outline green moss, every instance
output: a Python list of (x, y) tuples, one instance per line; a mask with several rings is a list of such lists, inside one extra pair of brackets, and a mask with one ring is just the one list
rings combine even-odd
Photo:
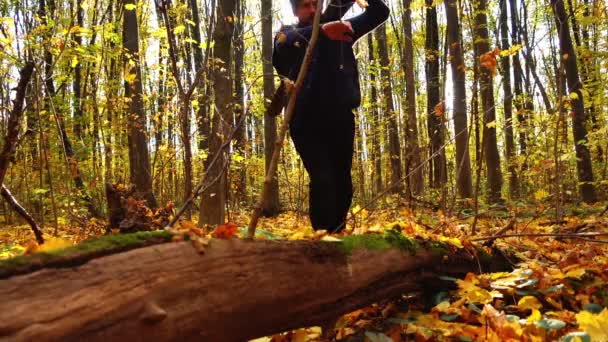
[(391, 246), (399, 249), (403, 251), (407, 251), (413, 253), (416, 251), (419, 246), (417, 240), (409, 238), (403, 235), (400, 230), (392, 229), (384, 233), (384, 235), (386, 240)]
[(396, 248), (402, 250), (402, 251), (415, 252), (418, 247), (417, 240), (406, 237), (397, 230), (390, 230), (382, 234), (354, 235), (346, 236), (342, 241), (339, 248), (346, 254), (351, 254), (353, 250), (361, 248), (372, 250), (386, 250), (392, 248)]
[(362, 248), (373, 250), (385, 250), (391, 248), (391, 246), (385, 238), (381, 235), (377, 234), (372, 234), (368, 235), (350, 235), (343, 238), (341, 243), (339, 244), (339, 248), (346, 254), (351, 254), (353, 250), (357, 249)]
[(128, 234), (115, 234), (86, 240), (76, 245), (54, 251), (47, 252), (38, 254), (48, 254), (52, 256), (62, 256), (74, 254), (87, 253), (102, 251), (110, 249), (113, 250), (146, 245), (153, 243), (171, 241), (171, 234), (163, 230), (158, 231), (145, 231)]
[(140, 232), (129, 234), (115, 234), (86, 240), (76, 245), (65, 248), (52, 251), (36, 253), (29, 255), (20, 256), (0, 261), (0, 279), (19, 274), (23, 274), (47, 267), (67, 267), (82, 264), (96, 257), (169, 241), (172, 239), (171, 234), (163, 230), (158, 231)]
[(431, 251), (433, 253), (441, 255), (448, 253), (448, 250), (445, 244), (441, 242), (437, 241), (427, 241), (428, 247)]

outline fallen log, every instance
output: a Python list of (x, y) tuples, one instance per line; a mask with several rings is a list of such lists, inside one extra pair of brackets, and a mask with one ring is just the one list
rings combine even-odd
[[(361, 307), (419, 288), (438, 275), (468, 272), (504, 270), (510, 267), (504, 258), (479, 251), (475, 253), (443, 243), (413, 240), (399, 234), (352, 236), (339, 241), (309, 241), (212, 239), (202, 255), (189, 242), (157, 243), (169, 237), (163, 233), (151, 232), (156, 244), (145, 246), (141, 238), (134, 239), (136, 248), (129, 251), (126, 244), (119, 248), (122, 252), (106, 255), (98, 249), (105, 244), (96, 241), (90, 253), (80, 246), (76, 255), (62, 256), (60, 252), (42, 258), (33, 256), (1, 265), (0, 296), (0, 340), (17, 340), (155, 341), (178, 340), (215, 341), (241, 341), (301, 327), (319, 325)], [(37, 267), (27, 269), (28, 258), (36, 259)]]

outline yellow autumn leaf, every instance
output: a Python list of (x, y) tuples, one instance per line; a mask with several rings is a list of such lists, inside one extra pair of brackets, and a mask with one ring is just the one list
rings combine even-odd
[(558, 279), (571, 278), (579, 279), (585, 274), (586, 270), (583, 268), (578, 268), (570, 270), (566, 273), (561, 273), (561, 272), (553, 276), (554, 279)]
[(576, 319), (578, 324), (580, 328), (590, 335), (592, 341), (608, 341), (608, 308), (604, 308), (599, 314), (594, 314), (587, 311), (582, 311), (576, 314)]
[(184, 25), (179, 25), (174, 28), (174, 32), (176, 35), (180, 34), (184, 32), (186, 28)]
[(515, 55), (518, 51), (522, 49), (523, 46), (521, 44), (518, 44), (514, 45), (505, 50), (501, 50), (499, 53), (500, 56), (503, 57)]
[(301, 240), (306, 238), (306, 234), (302, 231), (297, 231), (288, 237), (289, 240)]
[(463, 248), (463, 246), (459, 238), (450, 238), (443, 236), (439, 237), (440, 241), (448, 243), (455, 246), (459, 248)]
[(433, 311), (442, 312), (447, 312), (447, 311), (450, 307), (450, 302), (446, 300), (447, 301), (443, 301), (435, 306), (433, 309)]
[(490, 274), (490, 278), (493, 280), (496, 280), (506, 276), (510, 274), (511, 273), (503, 272), (495, 272)]
[(529, 317), (528, 315), (527, 322), (528, 324), (532, 324), (542, 319), (542, 315), (539, 310), (535, 309), (533, 309)]
[(137, 76), (135, 73), (129, 73), (125, 75), (125, 81), (130, 84), (134, 82)]
[(533, 309), (531, 310), (537, 309), (541, 309), (542, 305), (535, 296), (525, 296), (519, 300), (517, 305), (519, 309), (525, 310), (526, 309)]
[(579, 269), (574, 269), (566, 273), (566, 277), (579, 279), (585, 274), (586, 270), (582, 268), (577, 268)]
[(343, 240), (330, 236), (326, 235), (321, 238), (321, 242), (322, 241), (339, 242)]
[(549, 195), (547, 192), (547, 191), (540, 189), (534, 193), (534, 197), (537, 201), (541, 201), (548, 197)]
[(462, 297), (467, 299), (471, 303), (482, 303), (486, 304), (492, 301), (494, 297), (498, 297), (502, 295), (496, 291), (491, 291), (491, 292), (477, 286), (470, 281), (458, 280), (457, 283), (460, 288), (458, 292)]
[(291, 340), (293, 342), (306, 342), (307, 340), (307, 333), (306, 329), (298, 329), (295, 333)]
[(37, 248), (36, 251), (39, 252), (47, 252), (65, 248), (73, 245), (73, 243), (69, 240), (57, 237), (49, 237), (45, 239), (45, 243)]

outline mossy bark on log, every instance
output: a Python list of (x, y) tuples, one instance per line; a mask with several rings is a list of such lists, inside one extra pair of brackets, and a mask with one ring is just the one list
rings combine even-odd
[(20, 256), (5, 260), (0, 261), (0, 279), (4, 279), (12, 276), (28, 273), (45, 268), (74, 267), (85, 263), (94, 258), (138, 248), (166, 242), (170, 241), (172, 237), (167, 231), (162, 231), (140, 232), (129, 234), (115, 234), (86, 240), (76, 245), (67, 248), (49, 252), (44, 252)]
[(0, 339), (21, 340), (132, 340), (158, 340), (239, 341), (306, 326), (317, 325), (363, 306), (419, 288), (428, 277), (454, 272), (488, 270), (479, 260), (463, 249), (456, 249), (447, 245), (406, 239), (372, 237), (350, 237), (341, 242), (265, 240), (212, 240), (204, 254), (199, 254), (188, 242), (159, 244), (95, 258), (73, 267), (47, 268), (25, 275), (14, 276), (0, 281)]

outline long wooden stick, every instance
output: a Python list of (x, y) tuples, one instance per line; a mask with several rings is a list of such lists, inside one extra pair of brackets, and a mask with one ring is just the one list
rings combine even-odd
[(269, 193), (273, 175), (274, 175), (278, 165), (278, 160), (289, 125), (294, 113), (295, 105), (298, 93), (307, 75), (314, 51), (318, 38), (320, 26), (321, 11), (323, 6), (323, 0), (318, 2), (315, 15), (313, 22), (313, 29), (310, 42), (307, 47), (305, 54), (297, 79), (291, 92), (285, 115), (276, 139), (272, 157), (265, 178), (263, 190), (258, 202), (253, 212), (248, 228), (248, 238), (254, 239), (255, 231), (265, 203)]

